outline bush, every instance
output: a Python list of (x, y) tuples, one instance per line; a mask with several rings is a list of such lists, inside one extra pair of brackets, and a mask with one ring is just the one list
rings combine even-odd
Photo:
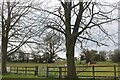
[(120, 50), (116, 49), (115, 51), (114, 49), (114, 54), (112, 55), (111, 56), (112, 61), (115, 62), (120, 62)]

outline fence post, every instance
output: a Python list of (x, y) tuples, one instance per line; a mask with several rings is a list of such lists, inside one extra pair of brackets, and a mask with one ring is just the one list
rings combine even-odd
[(120, 78), (120, 63), (118, 63), (118, 78)]
[(67, 75), (67, 67), (65, 67), (65, 73), (64, 77), (68, 76)]
[(14, 75), (16, 71), (15, 70), (15, 66), (13, 67), (14, 69)]
[(62, 78), (62, 67), (59, 67), (59, 78)]
[(114, 80), (117, 80), (116, 75), (116, 65), (114, 65)]
[(11, 72), (11, 65), (10, 67), (10, 74)]
[(18, 73), (18, 66), (17, 68), (17, 75)]
[(95, 72), (94, 65), (92, 66), (93, 74), (93, 80), (95, 80)]
[(35, 76), (38, 76), (38, 66), (35, 66)]
[(25, 67), (25, 75), (27, 75), (27, 67)]
[(50, 76), (49, 75), (49, 67), (46, 67), (46, 77)]

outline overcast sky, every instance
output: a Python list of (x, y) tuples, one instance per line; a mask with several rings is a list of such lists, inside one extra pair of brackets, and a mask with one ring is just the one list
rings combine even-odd
[[(109, 47), (106, 47), (106, 46), (101, 46), (101, 47), (96, 46), (95, 44), (91, 42), (91, 43), (90, 43), (87, 46), (89, 46), (90, 49), (95, 49), (99, 51), (101, 50), (106, 50), (106, 51), (113, 50), (119, 47), (113, 43), (112, 41), (110, 41), (110, 40), (108, 41), (108, 40), (106, 40), (106, 44), (108, 44), (109, 45)], [(104, 26), (106, 27), (106, 29), (110, 34), (116, 34), (115, 36), (113, 36), (114, 41), (117, 43), (118, 42), (118, 37), (116, 33), (118, 32), (118, 22), (114, 22), (115, 23), (105, 24)], [(110, 3), (116, 3), (119, 2), (119, 0), (93, 0), (93, 1), (98, 1), (98, 2), (110, 2)], [(50, 6), (54, 6), (55, 4), (59, 4), (57, 3), (58, 2), (58, 0), (43, 0), (43, 1), (50, 1), (50, 3), (49, 4)], [(76, 52), (75, 52), (75, 56), (77, 57), (80, 53), (81, 52), (80, 48), (76, 47), (76, 49), (75, 48)], [(65, 58), (65, 53), (64, 52), (63, 53), (59, 53), (59, 56)], [(5, 0), (0, 0), (0, 1), (5, 1)], [(42, 1), (42, 0), (38, 0), (38, 1)], [(14, 0), (11, 0), (11, 1), (14, 1)], [(75, 0), (75, 1), (78, 1), (78, 0)], [(15, 0), (18, 1), (18, 0)], [(115, 12), (118, 13), (118, 12)], [(52, 3), (52, 5), (51, 4)], [(22, 1), (22, 0), (21, 1)], [(37, 0), (36, 0), (37, 1)], [(54, 5), (53, 5), (54, 4)]]

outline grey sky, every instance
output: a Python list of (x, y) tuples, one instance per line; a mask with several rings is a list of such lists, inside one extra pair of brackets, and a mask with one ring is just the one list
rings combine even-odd
[[(94, 43), (90, 43), (87, 46), (89, 46), (88, 48), (90, 48), (90, 49), (105, 50), (109, 51), (109, 50), (113, 50), (116, 49), (118, 46), (113, 43), (113, 42), (110, 41), (106, 41), (106, 40), (104, 42), (106, 42), (106, 44), (108, 44), (109, 45), (109, 47), (101, 46), (101, 47), (96, 46)], [(104, 25), (106, 27), (106, 29), (110, 34), (114, 34), (118, 32), (118, 23), (117, 22), (115, 23), (106, 24)], [(93, 1), (98, 1), (98, 2), (110, 2), (110, 3), (115, 3), (118, 2), (119, 0), (93, 0)], [(59, 4), (57, 3), (58, 2), (58, 0), (43, 0), (43, 1), (46, 1), (47, 2), (47, 1), (50, 1), (49, 6), (54, 6), (55, 4)], [(75, 56), (78, 56), (81, 51), (80, 48), (78, 48), (77, 46), (75, 50), (77, 51), (75, 52)], [(115, 40), (115, 42), (118, 42), (118, 37), (117, 34), (116, 34), (116, 36), (113, 37), (114, 40)], [(58, 55), (65, 58), (65, 53), (64, 52), (63, 53), (60, 53)], [(13, 1), (20, 1), (20, 0), (10, 0), (12, 3)], [(42, 2), (42, 0), (36, 0), (36, 1), (41, 1)], [(6, 1), (6, 0), (0, 0), (0, 1)], [(79, 1), (79, 0), (75, 0), (75, 1)], [(52, 5), (51, 4), (52, 3)], [(8, 1), (9, 1), (9, 0)], [(21, 0), (22, 1), (22, 0)], [(118, 13), (118, 12), (117, 13)], [(29, 50), (29, 49), (28, 49)]]

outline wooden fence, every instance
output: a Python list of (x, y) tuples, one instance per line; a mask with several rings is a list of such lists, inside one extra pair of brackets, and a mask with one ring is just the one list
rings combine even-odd
[[(109, 66), (96, 66), (92, 65), (94, 66), (76, 66), (76, 72), (78, 77), (83, 78), (94, 78), (92, 79), (99, 78), (114, 78), (114, 80), (117, 80), (115, 79), (120, 78), (119, 73), (120, 73), (119, 68), (117, 65), (111, 66), (113, 65)], [(62, 66), (60, 67), (47, 67), (47, 75), (46, 73), (47, 77), (54, 76), (59, 77), (57, 78), (62, 78), (66, 77), (67, 73), (67, 68)]]
[[(66, 66), (54, 67), (47, 67), (41, 68), (37, 66), (32, 67), (28, 66), (11, 66), (7, 67), (8, 72), (18, 74), (30, 75), (41, 76), (42, 74), (42, 77), (52, 77), (61, 78), (65, 78), (67, 74), (67, 68)], [(99, 77), (100, 79), (100, 77), (103, 78), (101, 77), (106, 78), (114, 78), (114, 80), (117, 80), (115, 79), (120, 78), (119, 74), (120, 72), (119, 70), (120, 66), (118, 67), (117, 65), (111, 66), (96, 66), (92, 65), (94, 66), (76, 66), (76, 72), (78, 77), (83, 78), (92, 78), (94, 79)]]
[(38, 76), (39, 71), (38, 66), (30, 67), (32, 66), (11, 66), (7, 67), (7, 72), (17, 74), (22, 74), (29, 75), (33, 75)]

